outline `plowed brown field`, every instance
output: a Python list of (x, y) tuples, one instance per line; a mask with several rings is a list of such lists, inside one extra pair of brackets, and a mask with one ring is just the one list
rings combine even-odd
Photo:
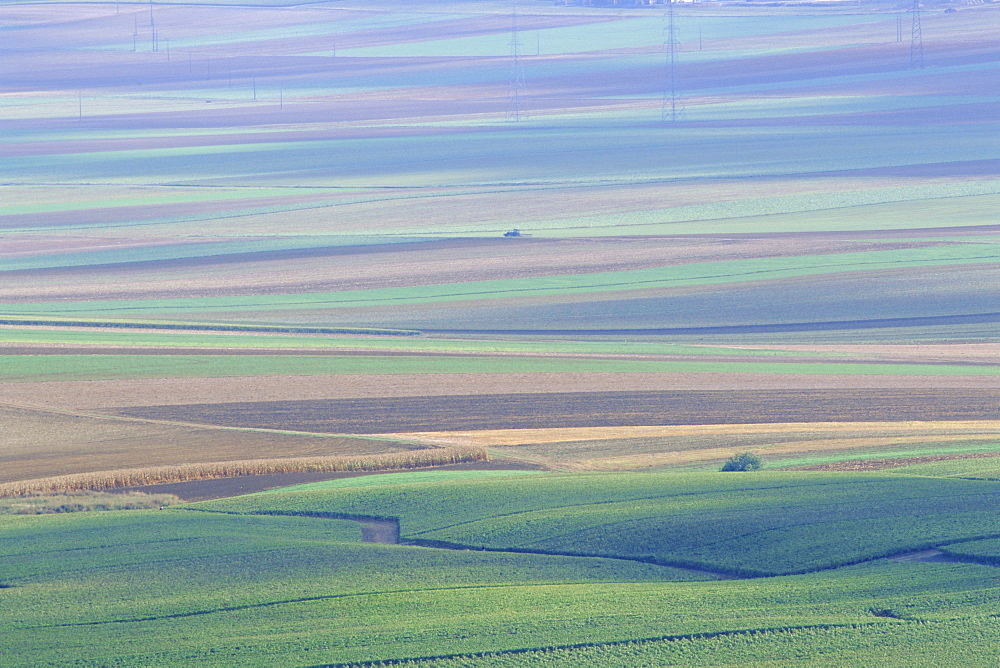
[(284, 429), (314, 432), (370, 434), (392, 432), (597, 426), (720, 424), (783, 422), (851, 422), (933, 420), (1000, 420), (1000, 389), (932, 391), (888, 390), (831, 390), (797, 391), (765, 390), (713, 392), (615, 392), (438, 396), (318, 401), (259, 402), (136, 407), (119, 410), (122, 415), (238, 427)]
[(996, 392), (996, 376), (903, 376), (854, 375), (834, 376), (796, 374), (706, 373), (536, 373), (507, 374), (462, 374), (293, 376), (72, 381), (0, 383), (0, 402), (32, 404), (84, 410), (139, 406), (324, 400), (331, 399), (523, 393), (608, 392), (640, 391), (807, 390), (844, 389), (890, 390), (898, 389)]

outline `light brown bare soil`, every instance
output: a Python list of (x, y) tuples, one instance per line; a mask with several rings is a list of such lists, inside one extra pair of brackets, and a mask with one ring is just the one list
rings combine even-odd
[(3, 447), (0, 451), (0, 482), (4, 482), (91, 471), (121, 468), (261, 458), (280, 456), (293, 457), (375, 454), (405, 451), (411, 449), (403, 442), (275, 432), (224, 429), (209, 425), (188, 425), (120, 418), (96, 414), (74, 415), (72, 411), (54, 411), (0, 405), (0, 421), (3, 425)]

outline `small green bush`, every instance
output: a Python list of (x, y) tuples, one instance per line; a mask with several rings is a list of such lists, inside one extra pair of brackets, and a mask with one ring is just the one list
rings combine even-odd
[(746, 471), (757, 470), (762, 467), (762, 461), (757, 455), (747, 452), (731, 457), (725, 462), (720, 470), (724, 472), (733, 471)]

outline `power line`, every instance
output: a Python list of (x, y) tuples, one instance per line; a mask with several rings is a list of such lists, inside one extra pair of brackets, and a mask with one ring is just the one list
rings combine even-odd
[(516, 122), (527, 116), (523, 106), (523, 99), (525, 92), (525, 80), (523, 67), (520, 57), (520, 43), (517, 11), (515, 6), (512, 10), (509, 68), (510, 66), (506, 112), (506, 120)]
[(923, 69), (925, 65), (922, 38), (922, 34), (920, 16), (920, 0), (913, 0), (912, 13), (910, 55), (909, 68)]
[(661, 108), (661, 121), (668, 122), (675, 122), (683, 110), (678, 96), (676, 70), (678, 46), (676, 27), (675, 0), (667, 0), (666, 25), (664, 32), (664, 49), (666, 53), (665, 76), (665, 82), (663, 98)]

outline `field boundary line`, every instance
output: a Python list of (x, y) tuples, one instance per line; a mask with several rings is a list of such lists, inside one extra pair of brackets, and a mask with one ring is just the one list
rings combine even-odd
[(327, 664), (316, 664), (305, 668), (373, 668), (381, 666), (404, 666), (421, 662), (454, 659), (473, 659), (512, 656), (536, 652), (543, 653), (564, 650), (609, 647), (695, 640), (706, 640), (723, 637), (753, 636), (774, 633), (822, 629), (853, 629), (877, 626), (897, 625), (901, 623), (931, 623), (922, 621), (891, 617), (895, 621), (840, 623), (827, 623), (715, 631), (607, 641), (603, 642), (590, 642), (478, 652), (449, 654), (428, 656), (359, 661)]
[[(721, 580), (743, 580), (786, 577), (831, 571), (885, 559), (889, 560), (918, 551), (944, 547), (983, 540), (1000, 539), (1000, 532), (920, 544), (901, 550), (896, 549), (886, 554), (865, 557), (843, 563), (780, 573), (769, 572), (752, 569), (724, 569), (697, 562), (659, 560), (654, 557), (632, 557), (602, 553), (591, 553), (510, 547), (506, 548), (494, 548), (431, 540), (403, 540), (400, 544), (427, 548), (517, 554), (531, 554), (543, 556), (560, 556), (580, 558), (595, 558), (628, 561), (703, 573), (717, 576)], [(975, 559), (943, 552), (946, 557), (940, 561), (978, 565), (1000, 568), (1000, 557), (991, 561)]]
[(550, 583), (520, 583), (477, 585), (473, 584), (416, 589), (404, 589), (342, 593), (268, 601), (216, 608), (142, 617), (103, 620), (86, 622), (76, 622), (18, 627), (20, 629), (41, 629), (98, 626), (117, 624), (137, 623), (208, 615), (252, 609), (272, 607), (283, 605), (350, 598), (417, 594), (425, 592), (442, 592), (468, 590), (549, 587), (567, 587), (578, 586), (579, 583)]

